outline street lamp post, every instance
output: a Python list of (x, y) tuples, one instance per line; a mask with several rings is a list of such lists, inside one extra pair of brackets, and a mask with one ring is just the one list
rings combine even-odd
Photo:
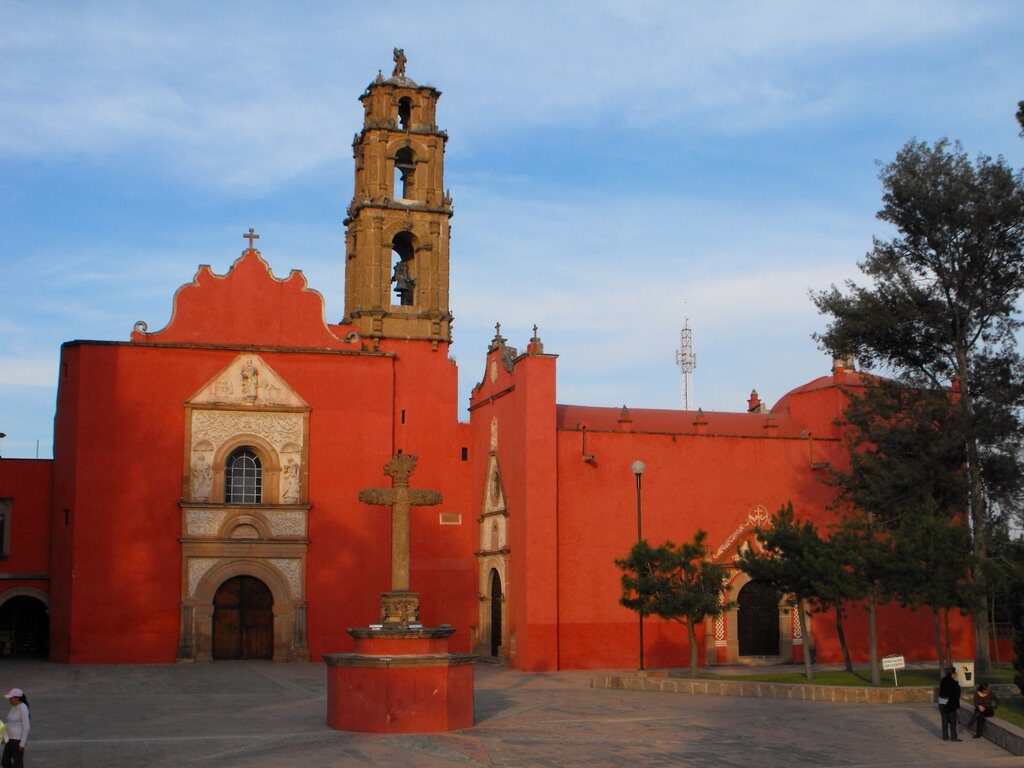
[[(632, 463), (631, 470), (635, 477), (636, 483), (637, 540), (638, 545), (642, 539), (641, 485), (642, 474), (645, 470), (645, 465), (643, 461), (637, 460)], [(638, 568), (638, 596), (640, 605), (639, 616), (639, 670), (644, 671), (644, 662), (643, 611), (644, 607), (643, 594), (640, 588), (642, 576)]]

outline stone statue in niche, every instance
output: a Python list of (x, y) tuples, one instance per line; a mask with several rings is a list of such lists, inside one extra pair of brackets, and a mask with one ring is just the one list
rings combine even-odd
[(211, 466), (207, 461), (205, 455), (201, 454), (195, 458), (191, 469), (192, 485), (192, 496), (194, 501), (208, 501), (212, 490), (213, 479)]
[(282, 470), (282, 501), (286, 503), (298, 503), (300, 495), (299, 465), (294, 458), (289, 458)]
[(247, 360), (240, 373), (243, 398), (253, 403), (258, 398), (259, 380), (259, 372), (253, 364), (251, 360)]

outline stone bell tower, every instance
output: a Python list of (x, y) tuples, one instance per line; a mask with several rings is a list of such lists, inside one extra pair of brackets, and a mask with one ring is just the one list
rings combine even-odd
[(451, 201), (443, 187), (443, 159), (447, 133), (438, 129), (434, 115), (441, 92), (430, 86), (419, 86), (405, 74), (406, 57), (401, 49), (395, 49), (395, 66), (391, 77), (385, 80), (381, 72), (360, 97), (365, 111), (363, 129), (354, 137), (355, 180), (354, 195), (346, 216), (345, 322), (354, 325), (362, 336), (374, 339), (375, 346), (381, 338), (431, 340), (435, 349), (439, 342), (450, 343), (452, 315), (449, 310), (449, 220), (452, 215)]

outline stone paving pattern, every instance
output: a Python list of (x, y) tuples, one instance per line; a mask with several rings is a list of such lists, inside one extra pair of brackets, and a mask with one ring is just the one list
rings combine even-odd
[(741, 768), (840, 766), (1024, 766), (1024, 758), (1013, 757), (986, 740), (940, 741), (938, 715), (933, 704), (878, 705), (679, 695), (591, 688), (592, 671), (528, 674), (477, 664), (476, 724), (472, 729), (441, 735), (383, 736), (335, 732), (325, 726), (325, 667), (320, 664), (229, 663), (131, 666), (70, 666), (9, 659), (0, 663), (0, 684), (26, 688), (32, 706), (33, 728), (26, 756), (28, 768), (207, 766), (423, 766), (556, 766), (560, 768), (614, 766), (717, 766)]

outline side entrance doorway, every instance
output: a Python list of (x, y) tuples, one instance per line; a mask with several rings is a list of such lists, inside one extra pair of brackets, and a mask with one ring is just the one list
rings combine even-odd
[(491, 594), (490, 598), (491, 618), (490, 647), (490, 655), (494, 657), (498, 656), (501, 645), (502, 629), (501, 605), (502, 601), (502, 593), (500, 577), (496, 569), (491, 569)]
[(780, 651), (779, 632), (779, 610), (778, 599), (774, 589), (767, 583), (754, 580), (743, 586), (738, 595), (737, 629), (738, 651), (740, 656), (778, 656)]
[(6, 600), (0, 607), (0, 654), (22, 656), (47, 656), (49, 648), (49, 617), (46, 605), (39, 599), (26, 595), (18, 595)]
[(258, 659), (273, 659), (273, 597), (269, 588), (259, 579), (249, 576), (236, 576), (225, 581), (218, 589), (214, 597), (214, 607), (212, 641), (212, 657), (218, 660)]

